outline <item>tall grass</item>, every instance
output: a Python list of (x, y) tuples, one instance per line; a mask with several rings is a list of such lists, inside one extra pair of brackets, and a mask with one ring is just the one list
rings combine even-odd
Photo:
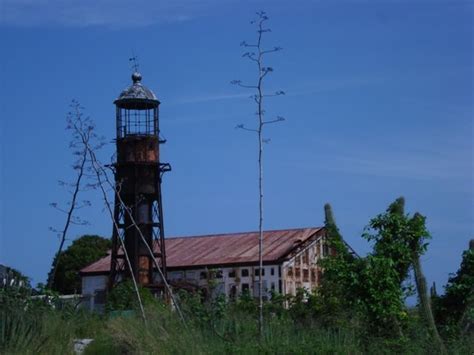
[(12, 307), (0, 309), (0, 354), (67, 354), (72, 353), (74, 338), (93, 337), (103, 325), (103, 321), (96, 316), (85, 312), (71, 312), (63, 310), (55, 310), (48, 307), (35, 307), (29, 306), (26, 308)]
[[(145, 324), (140, 316), (127, 314), (110, 316), (106, 315), (100, 316), (85, 312), (68, 309), (53, 309), (49, 307), (12, 307), (0, 309), (0, 354), (72, 354), (74, 338), (93, 338), (94, 342), (86, 348), (85, 354), (275, 354), (432, 354), (432, 348), (423, 326), (415, 319), (405, 331), (405, 338), (375, 338), (364, 332), (359, 323), (348, 323), (344, 326), (331, 327), (320, 324), (314, 318), (302, 319), (300, 315), (293, 318), (289, 312), (267, 312), (264, 336), (259, 342), (257, 318), (249, 304), (214, 304), (202, 305), (192, 300), (187, 300), (182, 302), (187, 321), (185, 327), (176, 313), (160, 303), (149, 304), (146, 309), (147, 323)], [(451, 354), (472, 354), (474, 350), (474, 339), (472, 335), (459, 339), (454, 339), (446, 343)]]

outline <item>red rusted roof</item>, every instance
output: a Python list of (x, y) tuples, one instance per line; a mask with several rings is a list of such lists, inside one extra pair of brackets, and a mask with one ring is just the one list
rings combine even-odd
[[(172, 268), (184, 268), (217, 265), (248, 263), (258, 263), (258, 232), (246, 232), (244, 233), (223, 234), (166, 238), (165, 243), (167, 259), (167, 267)], [(315, 235), (320, 235), (323, 230), (322, 226), (313, 228), (307, 228), (267, 231), (264, 232), (263, 251), (264, 249), (263, 259), (266, 263), (282, 259), (298, 245)], [(110, 254), (81, 270), (81, 274), (96, 273), (108, 273), (110, 269)]]

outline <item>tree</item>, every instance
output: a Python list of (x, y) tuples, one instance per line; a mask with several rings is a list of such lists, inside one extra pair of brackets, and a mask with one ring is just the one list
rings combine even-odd
[(445, 294), (437, 299), (435, 303), (435, 312), (437, 320), (447, 334), (455, 336), (466, 333), (473, 327), (474, 319), (474, 243), (471, 239), (470, 248), (464, 251), (462, 257), (462, 261), (459, 269), (456, 273), (451, 275), (445, 288)]
[(328, 242), (336, 253), (321, 261), (324, 273), (320, 290), (322, 308), (327, 307), (335, 314), (344, 309), (349, 309), (358, 313), (359, 317), (366, 321), (368, 331), (373, 335), (390, 336), (403, 336), (403, 327), (407, 315), (404, 301), (410, 289), (405, 286), (411, 266), (414, 270), (415, 279), (420, 301), (420, 309), (428, 329), (439, 352), (445, 353), (444, 345), (437, 331), (432, 315), (426, 280), (422, 272), (420, 258), (427, 248), (430, 236), (425, 225), (425, 218), (418, 213), (410, 216), (404, 212), (405, 200), (401, 197), (394, 201), (384, 213), (380, 214), (371, 220), (362, 237), (373, 243), (373, 251), (364, 258), (354, 258), (346, 251), (339, 232), (335, 224), (330, 205), (325, 206)]
[[(95, 235), (84, 235), (73, 242), (67, 249), (56, 255), (51, 271), (48, 276), (48, 284), (52, 284), (52, 289), (63, 294), (81, 293), (81, 281), (79, 271), (86, 266), (106, 255), (111, 246), (111, 240)], [(57, 264), (57, 270), (53, 279), (52, 271), (58, 257), (61, 258), (61, 263)]]
[(326, 242), (331, 251), (330, 255), (320, 260), (319, 264), (324, 270), (320, 287), (316, 290), (317, 294), (317, 311), (322, 318), (323, 322), (331, 324), (346, 320), (347, 316), (355, 309), (357, 305), (353, 301), (357, 299), (353, 297), (347, 297), (349, 290), (355, 290), (358, 280), (358, 271), (360, 268), (360, 262), (348, 249), (336, 224), (331, 205), (328, 203), (324, 205), (325, 218)]
[[(390, 205), (385, 214), (382, 214), (371, 220), (368, 230), (372, 229), (375, 233), (371, 235), (369, 231), (364, 236), (369, 240), (375, 242), (374, 249), (374, 256), (385, 258), (390, 260), (397, 273), (399, 289), (408, 276), (410, 266), (413, 267), (416, 285), (420, 303), (420, 309), (429, 331), (440, 352), (445, 353), (446, 350), (436, 327), (431, 307), (431, 303), (428, 291), (426, 279), (423, 273), (420, 258), (427, 251), (428, 241), (431, 237), (425, 225), (426, 218), (419, 213), (415, 213), (412, 218), (404, 212), (405, 201), (403, 197), (399, 197), (395, 202)], [(399, 323), (394, 316), (395, 326)]]
[[(270, 97), (284, 95), (284, 92), (280, 90), (272, 94), (265, 94), (263, 85), (265, 77), (274, 71), (272, 67), (264, 66), (264, 57), (270, 53), (280, 51), (282, 47), (274, 47), (270, 49), (264, 48), (262, 42), (264, 34), (272, 31), (264, 25), (269, 18), (264, 11), (257, 12), (257, 19), (250, 23), (255, 24), (257, 28), (257, 39), (256, 43), (241, 42), (241, 46), (248, 50), (241, 56), (253, 62), (257, 70), (257, 81), (253, 84), (245, 84), (240, 80), (235, 80), (230, 83), (245, 88), (255, 90), (255, 94), (249, 97), (255, 102), (257, 109), (256, 113), (258, 121), (256, 128), (248, 128), (243, 124), (239, 124), (236, 128), (256, 133), (258, 138), (258, 185), (259, 207), (259, 269), (262, 270), (263, 266), (263, 223), (264, 219), (263, 194), (263, 143), (269, 141), (263, 137), (264, 126), (283, 121), (284, 117), (278, 116), (275, 119), (265, 120), (264, 99)], [(259, 293), (259, 327), (260, 335), (263, 335), (263, 287), (262, 272), (260, 272), (258, 277)]]

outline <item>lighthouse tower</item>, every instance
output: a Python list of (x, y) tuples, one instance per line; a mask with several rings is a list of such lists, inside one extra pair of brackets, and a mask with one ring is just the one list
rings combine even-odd
[[(132, 75), (132, 84), (122, 92), (114, 102), (116, 109), (116, 143), (117, 159), (114, 165), (115, 169), (116, 194), (115, 199), (115, 224), (113, 230), (113, 245), (111, 255), (111, 269), (109, 287), (111, 288), (122, 279), (129, 278), (133, 275), (140, 286), (156, 287), (158, 279), (154, 278), (154, 257), (160, 266), (166, 279), (166, 261), (161, 188), (161, 182), (163, 173), (170, 170), (170, 165), (161, 163), (160, 158), (160, 147), (165, 141), (160, 139), (159, 118), (159, 107), (160, 103), (154, 93), (142, 84), (142, 75), (135, 71)], [(150, 252), (150, 248), (154, 253), (153, 258)], [(125, 259), (127, 254), (130, 263)], [(125, 246), (125, 253), (121, 245)]]

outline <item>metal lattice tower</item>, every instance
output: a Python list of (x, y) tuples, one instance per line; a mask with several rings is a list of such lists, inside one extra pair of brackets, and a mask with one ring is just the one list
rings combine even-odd
[[(114, 165), (117, 195), (115, 197), (115, 209), (114, 213), (118, 228), (113, 229), (111, 261), (111, 270), (109, 284), (110, 289), (121, 280), (128, 278), (133, 274), (139, 285), (159, 289), (163, 282), (159, 277), (155, 276), (153, 260), (136, 226), (138, 226), (148, 245), (154, 252), (154, 257), (162, 269), (163, 273), (166, 279), (166, 262), (161, 185), (162, 176), (164, 172), (171, 170), (170, 165), (160, 162), (160, 147), (165, 141), (160, 139), (159, 118), (159, 107), (160, 103), (155, 94), (141, 83), (142, 75), (135, 71), (132, 75), (132, 85), (125, 89), (114, 102), (116, 106), (116, 138), (117, 160)], [(130, 260), (131, 271), (125, 260), (121, 241), (121, 237)]]

